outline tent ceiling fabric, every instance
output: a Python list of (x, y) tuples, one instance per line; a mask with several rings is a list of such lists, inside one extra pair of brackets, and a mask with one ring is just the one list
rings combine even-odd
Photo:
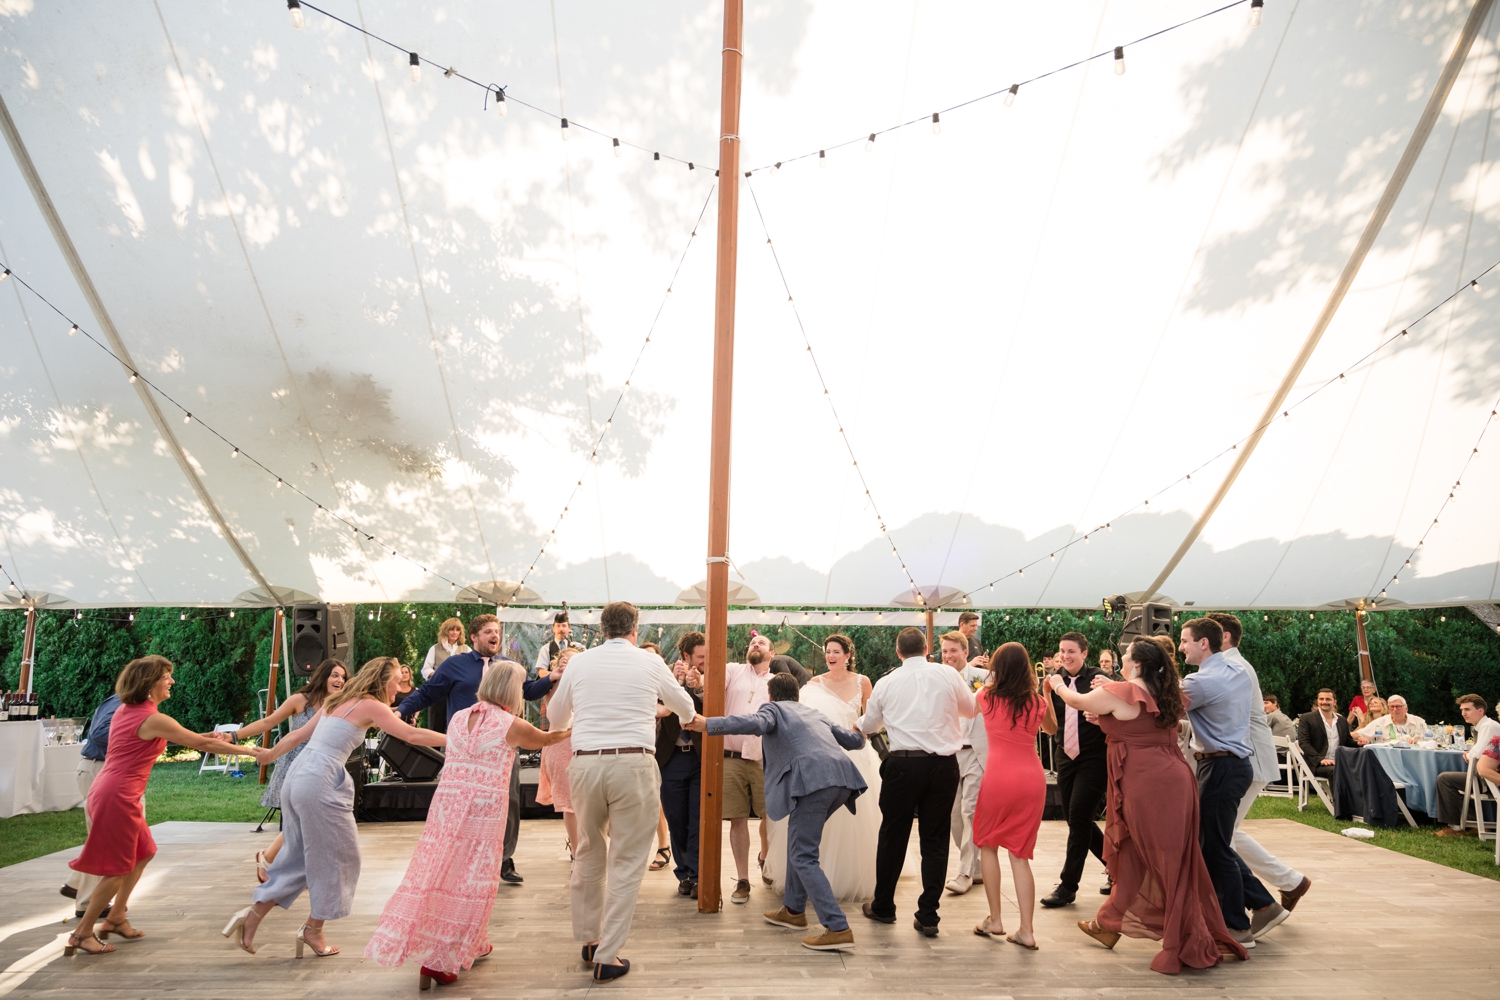
[[(330, 11), (513, 95), (502, 119), (475, 88), (429, 69), (413, 84), (405, 58), (310, 10), (299, 32), (277, 2), (53, 5), (1, 3), (0, 92), (84, 265), (140, 371), (194, 414), (172, 431), (271, 595), (233, 554), (117, 364), (68, 324), (100, 330), (12, 156), (0, 154), (0, 257), (69, 319), (12, 282), (0, 283), (0, 560), (18, 587), (67, 606), (264, 603), (288, 594), (331, 601), (449, 601), (473, 582), (523, 582), (538, 602), (671, 604), (704, 573), (713, 267), (712, 212), (688, 241), (713, 181), (719, 75), (718, 4), (576, 4), (548, 9), (329, 0)], [(1038, 74), (1209, 9), (1203, 2), (926, 5), (750, 2), (746, 22), (744, 163), (789, 162), (755, 178), (741, 218), (731, 552), (761, 604), (883, 606), (913, 578), (986, 607), (1080, 607), (1148, 585), (1192, 524), (1242, 439), (1296, 352), (1391, 172), (1467, 13), (1467, 5), (1410, 6), (1390, 0), (1270, 2), (1256, 30), (1237, 7), (1131, 48), (1124, 77), (1102, 60), (943, 115), (940, 136), (924, 123), (844, 147), (839, 143)], [(1333, 382), (1271, 428), (1225, 503), (1163, 588), (1184, 605), (1316, 609), (1374, 597), (1428, 533), (1386, 601), (1411, 606), (1500, 600), (1500, 423), (1486, 424), (1500, 391), (1500, 272), (1467, 286), (1500, 258), (1496, 21), (1486, 26), (1388, 223), (1290, 400)], [(775, 246), (823, 378), (899, 554), (893, 558), (843, 447), (765, 242)], [(610, 136), (696, 162), (695, 171), (610, 147)], [(598, 130), (562, 141), (556, 121), (519, 106), (522, 100)], [(1455, 289), (1462, 294), (1366, 361), (1358, 360)]]

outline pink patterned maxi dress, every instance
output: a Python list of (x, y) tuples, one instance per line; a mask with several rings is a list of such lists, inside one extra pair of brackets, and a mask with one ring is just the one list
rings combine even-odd
[[(489, 952), (487, 925), (496, 899), (514, 750), (505, 740), (514, 716), (497, 706), (480, 701), (449, 719), (447, 755), (423, 832), (401, 884), (384, 908), (379, 925), (363, 954), (384, 966), (400, 966), (407, 958), (418, 958), (423, 966), (452, 974), (469, 969), (475, 959)], [(478, 718), (471, 732), (468, 720)]]

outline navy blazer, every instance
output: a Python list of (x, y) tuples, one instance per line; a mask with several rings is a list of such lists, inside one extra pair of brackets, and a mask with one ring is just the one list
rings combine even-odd
[[(441, 699), (446, 701), (447, 716), (450, 720), (455, 713), (476, 704), (477, 688), (484, 672), (484, 657), (473, 650), (446, 658), (434, 672), (432, 676), (403, 700), (396, 708), (396, 713), (406, 719)], [(527, 700), (535, 700), (544, 696), (554, 683), (554, 678), (548, 677), (523, 682), (523, 697)]]
[(778, 820), (789, 815), (798, 797), (828, 788), (846, 788), (850, 792), (844, 804), (854, 813), (856, 798), (869, 787), (845, 749), (856, 750), (866, 745), (863, 735), (838, 726), (819, 711), (795, 701), (774, 701), (763, 704), (754, 714), (707, 719), (708, 735), (754, 735), (762, 737), (765, 801), (769, 819)]

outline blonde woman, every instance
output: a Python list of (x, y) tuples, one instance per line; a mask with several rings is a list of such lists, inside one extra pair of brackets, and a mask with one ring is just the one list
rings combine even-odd
[[(471, 647), (464, 643), (465, 627), (462, 621), (456, 617), (445, 620), (439, 627), (437, 633), (437, 642), (428, 649), (420, 672), (424, 681), (429, 679), (447, 658), (471, 651)], [(436, 732), (445, 732), (447, 720), (446, 698), (434, 702), (427, 709), (427, 728)]]
[[(508, 809), (519, 804), (508, 802), (515, 748), (544, 748), (544, 755), (568, 745), (570, 730), (542, 732), (517, 716), (523, 711), (523, 667), (511, 661), (496, 661), (488, 667), (477, 689), (477, 703), (454, 714), (451, 720), (447, 756), (423, 831), (399, 888), (386, 904), (378, 927), (363, 954), (380, 965), (399, 966), (410, 957), (421, 961), (420, 988), (429, 988), (433, 980), (446, 986), (492, 950), (486, 932), (500, 879), (501, 847)], [(561, 670), (570, 651), (562, 651), (557, 669)]]
[(1388, 706), (1385, 700), (1377, 695), (1369, 698), (1366, 703), (1366, 710), (1362, 712), (1351, 712), (1351, 715), (1358, 715), (1358, 725), (1352, 728), (1362, 728), (1378, 718), (1389, 716)]
[(398, 682), (398, 661), (390, 656), (371, 659), (341, 690), (325, 699), (319, 712), (305, 725), (288, 735), (261, 759), (273, 760), (305, 742), (307, 746), (282, 785), (284, 849), (267, 870), (267, 881), (254, 891), (253, 904), (235, 914), (222, 933), (247, 952), (255, 953), (254, 938), (259, 925), (274, 906), (288, 908), (306, 888), (310, 898), (310, 916), (295, 936), (298, 959), (308, 945), (319, 958), (336, 954), (339, 949), (328, 946), (323, 931), (324, 921), (349, 915), (361, 865), (353, 807), (353, 783), (344, 765), (369, 728), (378, 728), (412, 744), (440, 747), (446, 745), (446, 735), (416, 728), (402, 721), (389, 707)]

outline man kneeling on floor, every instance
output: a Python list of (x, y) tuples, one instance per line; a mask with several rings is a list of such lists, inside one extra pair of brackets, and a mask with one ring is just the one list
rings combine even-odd
[(762, 737), (765, 801), (770, 820), (787, 819), (787, 868), (782, 908), (764, 913), (768, 923), (797, 930), (807, 929), (806, 904), (810, 899), (825, 932), (802, 940), (803, 945), (812, 950), (853, 951), (853, 934), (819, 864), (819, 850), (825, 823), (840, 807), (855, 811), (856, 800), (868, 787), (845, 749), (860, 749), (864, 744), (864, 736), (838, 726), (817, 710), (801, 705), (795, 676), (777, 673), (768, 680), (769, 701), (753, 714), (706, 719), (699, 714), (689, 727), (711, 735), (752, 735)]

